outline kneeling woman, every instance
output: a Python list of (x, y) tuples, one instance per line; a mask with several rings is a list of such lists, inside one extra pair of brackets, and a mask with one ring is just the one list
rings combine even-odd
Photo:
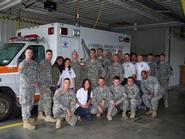
[(89, 121), (92, 120), (91, 113), (90, 114), (91, 101), (92, 95), (91, 88), (91, 84), (89, 80), (88, 79), (84, 79), (82, 84), (82, 88), (79, 89), (76, 94), (76, 108), (77, 106), (76, 113), (77, 115), (81, 117), (79, 118), (84, 118), (84, 119)]

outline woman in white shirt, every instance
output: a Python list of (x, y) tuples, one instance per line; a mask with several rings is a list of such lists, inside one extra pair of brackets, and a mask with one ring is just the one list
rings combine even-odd
[(82, 85), (82, 87), (77, 91), (76, 96), (76, 113), (79, 117), (80, 115), (80, 118), (84, 118), (84, 119), (89, 121), (92, 120), (91, 112), (90, 111), (91, 101), (92, 95), (91, 88), (91, 84), (89, 79), (84, 79)]
[(70, 89), (71, 87), (71, 89), (75, 89), (74, 86), (75, 88), (74, 80), (76, 76), (75, 72), (74, 71), (71, 67), (70, 64), (71, 64), (71, 60), (69, 58), (65, 58), (62, 68), (62, 72), (60, 76), (60, 78), (58, 82), (58, 86), (63, 86), (63, 82), (65, 78), (69, 78), (71, 83)]

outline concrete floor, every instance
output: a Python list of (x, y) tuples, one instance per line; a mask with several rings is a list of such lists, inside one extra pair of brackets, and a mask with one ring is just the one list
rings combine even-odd
[[(70, 127), (64, 122), (61, 129), (55, 129), (55, 124), (46, 123), (42, 122), (37, 123), (38, 129), (34, 131), (29, 131), (24, 129), (20, 126), (0, 130), (0, 139), (50, 139), (48, 138), (57, 139), (62, 139), (60, 138), (69, 139), (95, 139), (93, 138), (100, 139), (130, 139), (181, 139), (185, 138), (185, 89), (181, 88), (178, 88), (170, 90), (170, 96), (169, 108), (167, 109), (164, 108), (162, 102), (160, 105), (158, 119), (152, 119), (144, 115), (144, 111), (140, 110), (137, 114), (137, 118), (133, 120), (121, 120), (121, 114), (114, 118), (113, 121), (107, 121), (105, 116), (99, 119), (93, 118), (95, 119), (91, 122), (82, 121), (78, 123), (76, 127)], [(12, 119), (14, 120), (9, 120), (0, 124), (1, 125), (5, 125), (18, 122), (21, 119)]]

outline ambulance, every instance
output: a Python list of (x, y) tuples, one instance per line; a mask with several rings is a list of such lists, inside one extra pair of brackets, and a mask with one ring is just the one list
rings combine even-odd
[[(18, 30), (15, 37), (10, 38), (9, 42), (4, 44), (0, 50), (0, 120), (6, 120), (10, 115), (15, 114), (19, 111), (20, 107), (19, 98), (19, 79), (18, 66), (20, 62), (25, 58), (24, 54), (25, 50), (29, 47), (33, 49), (34, 54), (33, 59), (39, 63), (44, 58), (44, 54), (47, 49), (52, 49), (53, 53), (52, 63), (54, 63), (57, 57), (57, 56), (61, 56), (71, 58), (72, 51), (77, 51), (79, 55), (79, 61), (84, 62), (89, 58), (89, 49), (93, 48), (95, 49), (99, 48), (103, 48), (105, 53), (110, 51), (114, 54), (120, 50), (124, 53), (130, 53), (130, 43), (131, 39), (129, 35), (112, 32), (94, 29), (83, 27), (79, 27), (71, 25), (59, 23), (51, 23), (53, 24), (42, 25)], [(35, 105), (38, 103), (40, 97), (39, 92), (35, 93), (34, 101)]]

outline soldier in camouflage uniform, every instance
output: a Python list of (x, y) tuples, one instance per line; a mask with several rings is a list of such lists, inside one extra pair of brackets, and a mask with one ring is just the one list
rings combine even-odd
[(78, 55), (77, 51), (75, 51), (72, 53), (72, 57), (71, 66), (73, 69), (76, 75), (75, 82), (75, 90), (78, 90), (81, 86), (81, 81), (82, 83), (81, 76), (81, 66), (79, 61), (78, 63)]
[(153, 54), (149, 53), (151, 54), (148, 54), (147, 60), (148, 58), (148, 64), (150, 68), (150, 75), (153, 76), (158, 76), (156, 75), (157, 73), (157, 65), (155, 61), (154, 62), (154, 58)]
[(121, 84), (120, 77), (116, 76), (115, 76), (113, 81), (113, 85), (111, 85), (110, 90), (111, 93), (110, 98), (110, 102), (108, 110), (107, 118), (108, 120), (112, 120), (112, 116), (115, 116), (117, 114), (118, 110), (119, 109), (123, 110), (124, 105), (127, 105), (125, 104), (127, 97), (127, 95), (126, 95), (124, 87)]
[(159, 82), (164, 89), (165, 89), (165, 93), (163, 97), (165, 103), (165, 107), (168, 108), (168, 91), (169, 83), (169, 79), (172, 74), (172, 68), (169, 63), (165, 62), (165, 56), (166, 55), (162, 54), (160, 56), (160, 61), (158, 65), (157, 66), (157, 71), (158, 71), (157, 75)]
[(55, 118), (57, 118), (56, 127), (56, 128), (60, 128), (61, 126), (61, 122), (64, 117), (66, 121), (68, 121), (66, 122), (72, 126), (75, 126), (77, 121), (77, 119), (75, 115), (74, 114), (76, 107), (76, 103), (75, 92), (71, 89), (70, 88), (70, 80), (69, 78), (65, 78), (63, 84), (63, 86), (58, 89), (55, 93), (53, 100), (54, 100), (53, 113)]
[(121, 64), (119, 62), (119, 58), (117, 54), (116, 53), (113, 57), (113, 59), (114, 63), (110, 66), (109, 65), (108, 72), (106, 77), (108, 80), (107, 81), (107, 85), (111, 85), (113, 80), (115, 76), (119, 76), (121, 81), (121, 83), (124, 79), (123, 72), (123, 68)]
[(98, 62), (102, 64), (102, 66), (104, 66), (103, 63), (105, 58), (103, 53), (103, 49), (102, 48), (98, 48), (97, 53), (97, 58)]
[(111, 64), (110, 58), (109, 60), (107, 57), (104, 57), (103, 49), (102, 48), (98, 48), (98, 52), (97, 50), (98, 54), (98, 58), (97, 59), (99, 63), (101, 63), (106, 72), (107, 72), (108, 68)]
[(31, 111), (34, 101), (34, 94), (36, 90), (36, 87), (38, 87), (38, 83), (37, 70), (38, 66), (36, 62), (32, 60), (33, 54), (33, 52), (31, 48), (27, 48), (27, 49), (25, 52), (25, 59), (19, 64), (20, 82), (20, 101), (22, 113), (23, 124), (23, 128), (30, 129), (35, 129), (35, 126), (30, 123), (29, 120), (29, 119), (31, 115), (30, 111)]
[(106, 58), (108, 59), (110, 63), (109, 64), (113, 63), (112, 62), (112, 52), (110, 51), (109, 50), (106, 54)]
[(104, 68), (106, 71), (107, 73), (108, 71), (108, 67), (112, 64), (112, 60), (108, 58), (105, 58), (104, 62), (103, 63)]
[(123, 113), (123, 118), (127, 119), (126, 111), (127, 112), (130, 108), (131, 112), (130, 118), (132, 119), (135, 118), (137, 107), (138, 106), (141, 104), (140, 93), (139, 93), (140, 91), (138, 87), (134, 82), (134, 79), (131, 75), (129, 78), (128, 76), (127, 84), (124, 86), (126, 95), (127, 95), (127, 99), (125, 103), (127, 103), (124, 106), (124, 111), (122, 111), (126, 113)]
[[(51, 114), (52, 97), (51, 89), (52, 83), (52, 67), (51, 63), (52, 55), (52, 50), (48, 49), (45, 54), (45, 59), (43, 60), (39, 63), (39, 73), (40, 95), (40, 99), (38, 107), (38, 120), (45, 120), (47, 122), (56, 122), (56, 120), (51, 117), (52, 113)], [(45, 113), (45, 117), (44, 115)]]
[(142, 99), (147, 108), (149, 108), (149, 111), (146, 112), (146, 115), (151, 115), (153, 119), (154, 118), (157, 117), (158, 104), (160, 99), (161, 99), (164, 92), (164, 90), (160, 85), (156, 77), (150, 76), (147, 75), (149, 74), (145, 71), (142, 71), (141, 74), (142, 78), (141, 82), (141, 86), (140, 86), (143, 93), (144, 93), (142, 97)]
[(104, 69), (100, 63), (96, 60), (96, 51), (95, 49), (91, 49), (90, 52), (90, 58), (86, 63), (85, 61), (84, 68), (84, 72), (85, 70), (84, 77), (89, 79), (91, 81), (92, 87), (93, 88), (98, 85), (97, 84), (98, 79), (100, 76), (105, 77), (106, 74)]
[(105, 83), (104, 78), (100, 77), (98, 81), (98, 85), (97, 87), (93, 89), (92, 103), (91, 112), (92, 114), (96, 114), (97, 117), (100, 117), (109, 106), (110, 100), (110, 96), (111, 94), (109, 89), (106, 85), (105, 87)]
[(124, 62), (123, 56), (123, 52), (121, 50), (117, 50), (119, 51), (115, 54), (118, 54), (120, 64), (122, 65)]

